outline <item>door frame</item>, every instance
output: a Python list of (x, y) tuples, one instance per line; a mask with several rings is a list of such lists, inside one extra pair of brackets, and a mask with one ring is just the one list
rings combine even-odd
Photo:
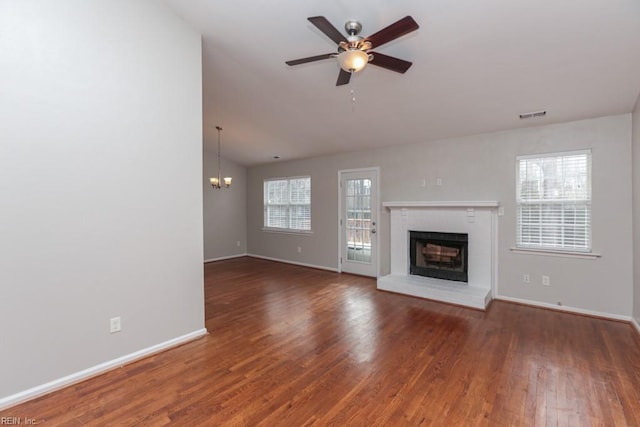
[(338, 254), (337, 258), (338, 272), (342, 274), (342, 264), (341, 260), (343, 255), (342, 250), (342, 227), (340, 224), (342, 210), (343, 190), (341, 186), (342, 179), (342, 175), (346, 173), (361, 172), (369, 172), (374, 174), (376, 179), (376, 187), (374, 190), (377, 202), (377, 206), (372, 206), (372, 210), (376, 208), (377, 228), (375, 258), (376, 267), (375, 268), (375, 278), (377, 279), (380, 275), (380, 246), (379, 242), (380, 230), (381, 203), (380, 196), (380, 167), (378, 166), (373, 167), (346, 169), (338, 170), (338, 180), (337, 184), (338, 190), (338, 214), (337, 218), (338, 230)]

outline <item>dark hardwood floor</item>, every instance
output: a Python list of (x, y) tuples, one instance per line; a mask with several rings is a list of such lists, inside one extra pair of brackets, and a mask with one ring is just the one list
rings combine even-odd
[(640, 426), (640, 340), (631, 325), (495, 301), (487, 313), (375, 290), (375, 280), (248, 258), (205, 264), (206, 326), (210, 335), (0, 413), (4, 417), (30, 417), (42, 425), (86, 426), (91, 425), (145, 425), (382, 426), (452, 425), (459, 426), (556, 426)]

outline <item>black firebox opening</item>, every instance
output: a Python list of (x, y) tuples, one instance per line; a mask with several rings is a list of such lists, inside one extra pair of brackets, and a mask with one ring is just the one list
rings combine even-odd
[(410, 274), (419, 275), (427, 277), (464, 282), (468, 282), (468, 234), (419, 231), (410, 231)]

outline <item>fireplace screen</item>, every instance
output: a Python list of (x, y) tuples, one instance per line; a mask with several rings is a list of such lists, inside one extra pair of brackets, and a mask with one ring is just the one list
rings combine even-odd
[(468, 234), (415, 231), (410, 231), (410, 274), (456, 281), (468, 282)]

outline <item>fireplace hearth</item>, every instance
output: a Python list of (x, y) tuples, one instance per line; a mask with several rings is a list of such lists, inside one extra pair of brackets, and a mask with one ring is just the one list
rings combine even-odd
[(460, 233), (449, 233), (425, 231), (410, 231), (409, 247), (410, 257), (410, 274), (460, 282), (468, 282), (468, 234)]

